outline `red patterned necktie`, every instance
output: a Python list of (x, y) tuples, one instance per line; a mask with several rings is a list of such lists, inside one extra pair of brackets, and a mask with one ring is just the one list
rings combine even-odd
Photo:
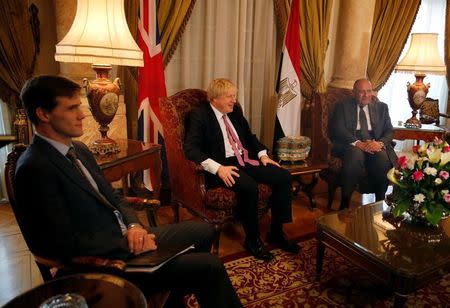
[[(243, 147), (239, 139), (234, 132), (229, 122), (228, 118), (226, 114), (224, 114), (222, 118), (223, 118), (225, 125), (227, 133), (228, 139), (236, 157), (238, 161), (239, 165), (244, 166), (246, 162), (247, 163), (254, 166), (258, 166), (259, 164), (260, 163), (256, 160), (250, 159), (248, 155), (248, 151)], [(244, 158), (243, 160), (242, 157), (240, 153), (240, 151), (242, 151)]]

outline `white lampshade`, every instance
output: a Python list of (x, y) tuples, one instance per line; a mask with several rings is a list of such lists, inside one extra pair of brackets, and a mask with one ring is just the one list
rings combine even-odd
[(399, 62), (395, 68), (395, 72), (415, 72), (427, 74), (428, 73), (436, 75), (445, 75), (446, 71), (445, 65), (438, 54), (437, 41), (438, 33), (411, 33), (411, 42), (408, 51), (403, 59)]
[(69, 31), (66, 35), (56, 46), (55, 60), (62, 62), (69, 62), (99, 64), (105, 64), (131, 66), (143, 66), (143, 54), (133, 38), (128, 28), (124, 10), (124, 0), (78, 0), (76, 15), (73, 23)]

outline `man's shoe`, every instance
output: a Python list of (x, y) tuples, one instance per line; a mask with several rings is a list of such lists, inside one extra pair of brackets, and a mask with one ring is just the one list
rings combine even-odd
[(246, 239), (244, 243), (244, 244), (246, 248), (255, 258), (260, 259), (265, 261), (269, 261), (273, 259), (274, 257), (272, 253), (265, 248), (263, 243), (262, 242), (259, 237), (254, 240), (252, 240)]
[(287, 252), (294, 253), (292, 254), (297, 254), (299, 253), (301, 249), (299, 245), (288, 240), (284, 234), (285, 233), (272, 234), (274, 233), (269, 233), (267, 238), (268, 242), (272, 244), (277, 247), (278, 247)]

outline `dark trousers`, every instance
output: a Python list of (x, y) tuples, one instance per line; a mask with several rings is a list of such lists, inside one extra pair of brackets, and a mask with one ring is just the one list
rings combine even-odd
[(388, 171), (392, 166), (392, 165), (385, 150), (372, 154), (361, 151), (359, 148), (350, 145), (345, 150), (341, 158), (343, 162), (342, 171), (342, 176), (341, 180), (342, 184), (342, 189), (341, 208), (348, 207), (352, 194), (366, 169), (369, 177), (370, 190), (375, 193), (377, 201), (384, 199), (388, 184), (388, 181), (386, 176)]
[[(238, 174), (241, 176), (234, 178), (236, 182), (230, 189), (236, 192), (238, 205), (236, 209), (237, 213), (237, 217), (241, 222), (248, 238), (253, 239), (259, 236), (258, 205), (258, 194), (257, 183), (264, 183), (270, 185), (272, 189), (272, 195), (270, 201), (271, 213), (272, 217), (271, 226), (272, 232), (278, 232), (282, 231), (282, 224), (287, 223), (292, 221), (291, 201), (292, 199), (292, 181), (290, 173), (285, 169), (269, 164), (266, 167), (261, 164), (258, 166), (252, 166), (248, 164), (241, 166), (237, 163), (236, 157), (228, 158), (224, 165), (233, 165), (239, 168)], [(222, 180), (216, 175), (209, 174), (206, 178), (208, 187), (225, 186)]]
[(207, 223), (195, 221), (188, 221), (170, 225), (165, 225), (150, 229), (150, 232), (155, 234), (158, 249), (163, 249), (168, 246), (173, 245), (189, 245), (193, 243), (196, 247), (195, 251), (184, 254), (177, 257), (165, 265), (154, 273), (149, 274), (141, 273), (128, 273), (126, 278), (134, 282), (145, 292), (171, 290), (171, 295), (176, 294), (182, 295), (194, 293), (201, 307), (242, 307), (238, 297), (233, 288), (226, 271), (222, 263), (217, 257), (210, 254), (211, 245), (214, 233), (213, 227)]

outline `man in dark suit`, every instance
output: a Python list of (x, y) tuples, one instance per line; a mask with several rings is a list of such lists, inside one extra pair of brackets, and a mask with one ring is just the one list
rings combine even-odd
[(341, 180), (342, 186), (341, 209), (348, 207), (353, 192), (365, 168), (369, 175), (371, 187), (375, 193), (377, 201), (384, 199), (388, 183), (386, 175), (388, 171), (396, 162), (397, 157), (392, 147), (393, 131), (387, 104), (381, 102), (373, 95), (372, 86), (368, 79), (359, 79), (354, 84), (352, 98), (337, 103), (329, 123), (329, 135), (333, 144), (332, 151), (333, 155), (342, 158), (343, 163)]
[(218, 258), (209, 253), (213, 236), (213, 228), (207, 224), (199, 222), (186, 222), (181, 224), (161, 226), (147, 230), (140, 225), (136, 216), (123, 197), (114, 194), (110, 185), (105, 179), (93, 156), (85, 145), (71, 139), (83, 135), (82, 122), (84, 115), (80, 108), (80, 86), (66, 78), (55, 76), (38, 76), (27, 81), (21, 92), (21, 99), (28, 115), (36, 130), (32, 143), (20, 158), (17, 164), (14, 184), (16, 200), (14, 211), (30, 250), (35, 254), (54, 259), (69, 260), (74, 257), (87, 255), (126, 260), (138, 254), (175, 245), (180, 246), (194, 244), (196, 250), (177, 257), (152, 274), (132, 273), (125, 276), (147, 290), (169, 289), (175, 294), (194, 293), (202, 307), (242, 307), (223, 266)]
[(235, 191), (238, 199), (237, 213), (246, 233), (245, 246), (255, 257), (268, 261), (274, 257), (264, 246), (260, 238), (257, 211), (257, 205), (258, 195), (257, 182), (264, 183), (271, 185), (273, 192), (271, 200), (271, 211), (272, 217), (271, 228), (268, 239), (273, 244), (289, 252), (298, 253), (300, 248), (295, 244), (288, 241), (283, 231), (283, 224), (292, 221), (291, 204), (291, 177), (288, 171), (282, 168), (267, 155), (267, 150), (252, 133), (240, 107), (236, 103), (237, 88), (232, 82), (226, 79), (215, 79), (210, 84), (207, 91), (209, 102), (202, 103), (189, 114), (186, 125), (186, 136), (184, 144), (184, 149), (186, 156), (197, 164), (201, 164), (206, 171), (206, 183), (208, 187), (225, 186)]

